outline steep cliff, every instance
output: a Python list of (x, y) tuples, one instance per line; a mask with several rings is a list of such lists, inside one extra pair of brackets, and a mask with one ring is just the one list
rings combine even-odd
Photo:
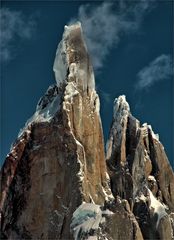
[(53, 68), (55, 73), (56, 85), (50, 86), (45, 94), (39, 101), (35, 112), (22, 129), (8, 154), (1, 171), (1, 239), (8, 239), (131, 239), (172, 239), (174, 222), (174, 176), (163, 147), (149, 125), (145, 124), (141, 126), (139, 122), (131, 115), (129, 106), (124, 96), (120, 96), (114, 103), (114, 115), (107, 147), (107, 156), (105, 160), (103, 133), (100, 116), (100, 107), (99, 98), (95, 90), (95, 81), (92, 67), (84, 40), (80, 22), (70, 26), (66, 26), (61, 43), (59, 43)]
[(159, 137), (153, 131), (150, 125), (145, 124), (141, 125), (139, 121), (131, 115), (129, 104), (126, 101), (125, 96), (120, 96), (114, 103), (114, 112), (113, 121), (110, 132), (110, 136), (107, 145), (107, 164), (111, 182), (112, 190), (114, 197), (119, 196), (128, 201), (132, 212), (133, 212), (140, 226), (144, 239), (172, 239), (173, 233), (172, 225), (173, 223), (174, 198), (174, 175), (162, 145), (159, 140)]

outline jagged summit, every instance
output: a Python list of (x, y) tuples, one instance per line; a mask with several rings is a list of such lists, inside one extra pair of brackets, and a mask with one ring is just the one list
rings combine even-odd
[(128, 113), (129, 111), (130, 113), (130, 108), (128, 102), (126, 100), (126, 96), (124, 95), (120, 95), (119, 97), (115, 99), (114, 103), (113, 112), (113, 117), (116, 118), (118, 114), (122, 114), (123, 115)]
[(174, 240), (174, 175), (162, 145), (148, 124), (142, 124), (131, 114), (129, 105), (124, 94), (114, 101), (113, 118), (108, 141), (106, 158), (104, 151), (104, 141), (100, 116), (100, 105), (99, 98), (95, 90), (95, 83), (92, 67), (84, 40), (81, 25), (77, 23), (66, 27), (56, 53), (54, 68), (56, 85), (50, 86), (43, 97), (39, 101), (34, 114), (28, 121), (13, 145), (5, 161), (1, 171), (1, 199), (0, 203), (1, 239), (32, 239), (57, 240), (64, 239), (137, 240), (153, 239), (166, 240)]
[(95, 89), (95, 82), (94, 78), (93, 69), (89, 57), (86, 45), (84, 39), (80, 22), (76, 23), (65, 27), (63, 35), (62, 40), (59, 44), (57, 50), (53, 68), (58, 86), (66, 81), (71, 82), (79, 89), (85, 91), (89, 89)]
[(1, 203), (2, 219), (2, 230), (4, 238), (18, 239), (22, 238), (45, 239), (72, 239), (72, 233), (70, 230), (71, 219), (75, 210), (84, 202), (103, 205), (105, 201), (113, 198), (109, 184), (109, 180), (106, 168), (103, 135), (99, 111), (100, 107), (99, 99), (95, 89), (94, 77), (92, 67), (83, 37), (80, 24), (65, 27), (65, 29), (62, 40), (59, 44), (54, 63), (54, 68), (57, 85), (49, 87), (46, 93), (39, 101), (35, 113), (32, 117), (26, 124), (19, 137), (15, 142), (9, 154), (6, 159), (2, 169), (2, 199)]
[(92, 94), (94, 99), (96, 95), (96, 112), (100, 113), (99, 112), (100, 107), (98, 98), (95, 91), (95, 81), (94, 77), (93, 68), (90, 61), (87, 49), (84, 39), (81, 25), (80, 21), (75, 23), (64, 27), (64, 31), (61, 42), (58, 45), (54, 62), (53, 69), (57, 86), (53, 85), (49, 86), (45, 94), (39, 101), (37, 105), (36, 110), (32, 117), (27, 121), (24, 128), (20, 130), (19, 136), (21, 136), (28, 127), (33, 124), (37, 122), (49, 122), (53, 120), (55, 116), (60, 110), (61, 103), (63, 100), (63, 98), (70, 99), (81, 92), (83, 96), (83, 94)]
[(159, 141), (159, 134), (155, 134), (152, 129), (152, 126), (146, 123), (144, 123), (141, 125), (139, 121), (134, 117), (132, 116), (129, 104), (126, 99), (126, 96), (124, 95), (120, 95), (119, 97), (114, 100), (113, 114), (114, 124), (114, 130), (115, 128), (119, 131), (120, 128), (124, 126), (123, 125), (127, 124), (126, 118), (129, 116), (134, 122), (135, 120), (136, 125), (140, 127), (140, 124), (143, 130), (144, 128), (144, 135), (146, 135), (148, 134), (148, 130), (152, 134), (153, 138)]
[[(107, 154), (106, 158), (109, 173), (112, 185), (112, 192), (114, 196), (120, 196), (125, 199), (127, 199), (137, 219), (143, 235), (144, 239), (149, 239), (149, 235), (153, 239), (172, 239), (173, 232), (171, 222), (173, 225), (173, 215), (168, 214), (167, 205), (171, 212), (174, 208), (174, 176), (173, 172), (162, 145), (159, 140), (159, 136), (154, 133), (151, 126), (146, 123), (142, 124), (131, 114), (129, 105), (126, 100), (125, 96), (120, 96), (114, 101), (113, 120), (107, 145)], [(156, 226), (154, 229), (152, 225)], [(144, 208), (146, 205), (146, 211)]]

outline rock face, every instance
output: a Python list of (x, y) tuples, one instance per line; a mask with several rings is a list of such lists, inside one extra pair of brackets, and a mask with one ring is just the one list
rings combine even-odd
[(5, 161), (1, 171), (1, 239), (108, 239), (112, 240), (133, 239), (139, 240), (144, 239), (172, 239), (174, 228), (174, 176), (163, 147), (149, 125), (145, 124), (141, 126), (139, 122), (131, 115), (129, 106), (124, 96), (120, 96), (114, 103), (114, 115), (107, 146), (107, 154), (105, 159), (103, 135), (100, 117), (100, 107), (99, 98), (95, 90), (95, 81), (92, 67), (84, 40), (80, 23), (65, 27), (62, 40), (58, 46), (54, 66), (56, 85), (50, 86), (45, 94), (40, 100), (34, 114), (21, 131)]
[(154, 134), (150, 125), (144, 124), (141, 126), (139, 121), (131, 115), (129, 106), (124, 96), (120, 96), (114, 103), (114, 112), (113, 123), (110, 132), (110, 136), (107, 145), (107, 164), (111, 182), (112, 190), (114, 197), (119, 196), (122, 198), (127, 200), (133, 213), (137, 220), (141, 229), (144, 239), (172, 239), (173, 233), (172, 224), (173, 220), (170, 216), (174, 206), (174, 175), (164, 150), (164, 148), (160, 142), (157, 135)]

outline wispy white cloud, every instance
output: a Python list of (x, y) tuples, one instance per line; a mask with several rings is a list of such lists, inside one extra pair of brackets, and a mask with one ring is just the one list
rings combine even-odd
[(148, 65), (141, 70), (139, 72), (137, 75), (137, 83), (135, 87), (137, 90), (147, 89), (153, 85), (157, 82), (168, 79), (172, 76), (173, 72), (173, 65), (171, 56), (163, 54), (159, 56)]
[(131, 1), (120, 0), (115, 2), (104, 2), (100, 5), (92, 3), (92, 4), (81, 5), (78, 11), (78, 15), (76, 19), (72, 19), (71, 22), (78, 20), (82, 23), (82, 25), (88, 48), (91, 56), (94, 68), (97, 70), (101, 69), (104, 63), (106, 57), (113, 47), (117, 46), (122, 36), (131, 32), (138, 30), (144, 16), (147, 11), (152, 8), (152, 2), (147, 0)]
[(21, 40), (27, 40), (31, 39), (32, 36), (36, 26), (36, 22), (33, 17), (33, 16), (28, 17), (28, 18), (24, 16), (24, 15), (21, 11), (17, 11), (11, 10), (7, 8), (1, 8), (0, 11), (0, 58), (1, 62), (8, 61), (14, 57), (14, 41), (16, 40), (20, 41)]

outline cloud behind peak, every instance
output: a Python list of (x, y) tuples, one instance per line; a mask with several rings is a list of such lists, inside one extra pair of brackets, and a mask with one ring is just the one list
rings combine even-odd
[(78, 20), (82, 23), (82, 25), (87, 44), (92, 60), (95, 70), (99, 70), (102, 68), (106, 58), (109, 53), (113, 47), (117, 47), (120, 40), (124, 34), (128, 34), (137, 30), (140, 26), (143, 18), (146, 12), (151, 8), (153, 4), (146, 1), (140, 0), (139, 2), (135, 2), (131, 3), (126, 1), (121, 0), (114, 2), (104, 2), (100, 4), (85, 4), (80, 6), (78, 10), (78, 15), (76, 19), (71, 19), (71, 23)]

